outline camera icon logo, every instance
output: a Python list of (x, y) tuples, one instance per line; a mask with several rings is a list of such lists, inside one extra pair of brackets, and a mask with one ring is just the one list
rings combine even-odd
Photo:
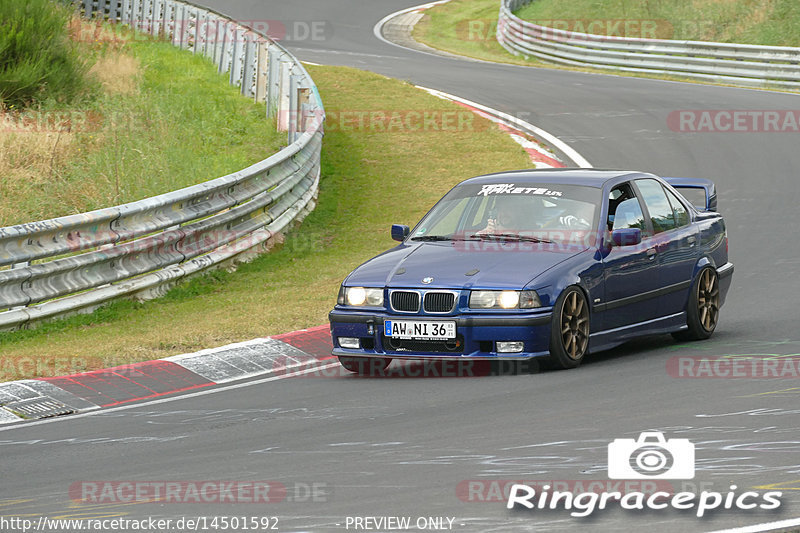
[(616, 439), (608, 445), (608, 475), (610, 479), (693, 479), (695, 471), (695, 446), (687, 439), (673, 439), (665, 440), (663, 433), (659, 432), (642, 432), (637, 439)]

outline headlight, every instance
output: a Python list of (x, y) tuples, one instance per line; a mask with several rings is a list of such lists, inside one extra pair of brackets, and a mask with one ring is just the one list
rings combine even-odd
[(366, 306), (379, 307), (383, 306), (383, 288), (346, 287), (342, 286), (340, 290), (337, 303), (341, 305), (360, 306)]
[(470, 308), (479, 309), (530, 309), (542, 306), (536, 291), (530, 290), (517, 291), (511, 290), (499, 291), (479, 290), (475, 290), (470, 292), (469, 305)]

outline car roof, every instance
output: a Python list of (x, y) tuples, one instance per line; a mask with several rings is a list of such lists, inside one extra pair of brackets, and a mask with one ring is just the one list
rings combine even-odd
[(601, 188), (609, 181), (621, 181), (625, 179), (633, 179), (645, 177), (654, 177), (653, 174), (637, 171), (576, 168), (554, 168), (552, 169), (529, 169), (503, 172), (490, 174), (467, 179), (459, 184), (477, 184), (506, 183), (512, 180), (515, 184), (528, 183), (551, 183), (579, 185)]

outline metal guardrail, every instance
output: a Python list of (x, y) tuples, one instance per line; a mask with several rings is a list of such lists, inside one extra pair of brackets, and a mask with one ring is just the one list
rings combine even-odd
[(320, 155), (325, 115), (323, 105), (314, 82), (299, 61), (277, 43), (213, 11), (175, 0), (80, 0), (83, 16), (119, 21), (145, 33), (168, 38), (176, 45), (212, 59), (221, 72), (230, 72), (230, 84), (241, 87), (241, 94), (266, 103), (268, 116), (277, 116), (278, 129), (289, 132), (289, 145), (277, 153), (243, 170), (189, 187), (131, 203), (80, 214), (0, 228), (0, 329), (14, 329), (34, 321), (90, 310), (112, 299), (129, 296), (154, 297), (166, 291), (176, 280), (212, 267), (239, 261), (270, 248), (275, 235), (313, 209), (318, 190)]
[(532, 0), (501, 0), (496, 37), (499, 43), (511, 53), (528, 57), (533, 56), (552, 63), (626, 71), (676, 75), (709, 81), (754, 87), (767, 87), (800, 90), (800, 48), (692, 41), (635, 38), (587, 34), (540, 26), (521, 19), (512, 13)]

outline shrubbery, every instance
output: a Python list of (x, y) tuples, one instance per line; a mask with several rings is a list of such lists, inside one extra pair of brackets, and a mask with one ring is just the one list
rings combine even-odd
[(86, 76), (87, 64), (81, 57), (76, 44), (70, 40), (68, 25), (71, 13), (68, 7), (50, 0), (0, 0), (0, 107), (22, 107), (51, 98), (58, 101), (70, 101), (85, 91), (88, 85)]

